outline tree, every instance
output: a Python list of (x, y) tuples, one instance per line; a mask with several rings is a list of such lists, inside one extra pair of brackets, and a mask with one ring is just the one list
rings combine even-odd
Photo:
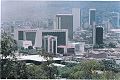
[(43, 69), (47, 72), (48, 76), (48, 78), (53, 79), (55, 77), (54, 74), (57, 74), (57, 67), (56, 67), (52, 65), (53, 61), (53, 57), (56, 56), (52, 53), (49, 53), (44, 50), (45, 49), (40, 49), (38, 52), (38, 54), (44, 57), (46, 61), (46, 62), (43, 63)]
[(15, 57), (14, 56), (15, 49), (16, 51), (17, 49), (17, 45), (16, 41), (9, 36), (5, 33), (2, 33), (1, 38), (1, 50), (2, 58), (5, 57), (5, 58), (10, 55), (11, 56)]
[(1, 62), (3, 63), (0, 65), (3, 65), (3, 68), (1, 70), (1, 78), (3, 79), (7, 79), (5, 78), (10, 79), (27, 79), (27, 75), (26, 64), (23, 62), (19, 61), (15, 61), (7, 59)]
[(104, 66), (101, 67), (102, 70), (108, 71), (112, 71), (116, 73), (120, 72), (120, 65), (116, 64), (116, 61), (114, 60), (103, 60), (99, 63)]
[[(100, 68), (100, 63), (94, 60), (88, 60), (90, 61), (86, 60), (88, 61), (82, 61), (81, 63), (69, 68), (65, 68), (65, 69), (64, 68), (60, 70), (64, 70), (65, 70), (65, 72), (63, 71), (64, 72), (60, 75), (64, 78), (65, 77), (69, 79), (96, 79), (100, 77), (97, 77), (98, 75), (95, 73), (92, 72), (96, 72), (94, 71)], [(96, 78), (95, 76), (94, 76), (92, 75), (96, 75)]]
[[(13, 78), (17, 79), (18, 78), (27, 78), (25, 73), (26, 73), (25, 71), (26, 67), (25, 69), (25, 63), (17, 61), (15, 57), (14, 53), (17, 49), (17, 44), (15, 40), (4, 32), (3, 34), (2, 32), (1, 39), (1, 52), (2, 56), (1, 63), (1, 78), (5, 78), (3, 79), (7, 78), (12, 79)], [(11, 58), (7, 58), (7, 56), (12, 56), (12, 60)]]
[[(28, 79), (50, 79), (51, 78), (51, 79), (54, 79), (55, 78), (55, 74), (57, 74), (57, 72), (56, 71), (58, 70), (56, 68), (55, 66), (53, 66), (49, 68), (49, 67), (46, 66), (45, 64), (42, 64), (42, 65), (34, 65), (34, 64), (27, 65), (27, 71), (28, 71), (28, 74), (27, 75), (28, 75)], [(51, 74), (51, 77), (50, 74)], [(50, 69), (50, 68), (52, 68)], [(51, 70), (51, 71), (50, 71)]]
[[(18, 61), (14, 56), (14, 52), (15, 52), (17, 46), (16, 45), (16, 41), (9, 36), (5, 33), (2, 34), (1, 47), (1, 53), (3, 57), (4, 57), (6, 58), (2, 58), (1, 62), (1, 66), (0, 66), (1, 68), (0, 73), (1, 71), (1, 75), (0, 77), (3, 79), (26, 79), (28, 78), (37, 79), (52, 78), (50, 79), (55, 78), (55, 74), (57, 74), (57, 68), (51, 64), (52, 62), (53, 55), (50, 54), (42, 50), (42, 53), (40, 53), (41, 56), (45, 56), (43, 57), (48, 61), (44, 63), (43, 63), (40, 65), (25, 65), (27, 64), (23, 61)], [(6, 57), (10, 55), (14, 57), (12, 59)]]
[(108, 44), (109, 49), (110, 48), (116, 48), (116, 44), (111, 42)]
[(27, 76), (28, 74), (28, 79), (47, 79), (47, 74), (45, 70), (44, 72), (44, 68), (43, 70), (41, 65), (37, 65), (31, 64), (29, 65), (27, 65), (27, 69), (28, 73)]

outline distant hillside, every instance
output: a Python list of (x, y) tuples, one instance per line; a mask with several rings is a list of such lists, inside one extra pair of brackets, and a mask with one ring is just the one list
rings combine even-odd
[(98, 2), (94, 1), (95, 2), (89, 1), (71, 1), (73, 2), (69, 1), (63, 1), (65, 2), (61, 1), (2, 1), (2, 21), (13, 20), (17, 20), (32, 19), (30, 20), (35, 19), (40, 19), (48, 17), (52, 17), (52, 18), (56, 15), (54, 14), (61, 13), (71, 13), (71, 9), (74, 8), (80, 8), (83, 14), (81, 15), (84, 16), (88, 16), (88, 9), (91, 8), (96, 8), (99, 14), (100, 13), (101, 15), (101, 12), (106, 12), (115, 11), (120, 12), (120, 0), (119, 2), (115, 1), (116, 2), (110, 1), (109, 2), (103, 1), (104, 2), (96, 1)]

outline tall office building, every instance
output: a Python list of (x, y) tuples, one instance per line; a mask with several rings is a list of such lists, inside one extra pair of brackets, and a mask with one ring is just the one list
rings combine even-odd
[(119, 15), (120, 16), (119, 12), (111, 12), (109, 16), (109, 20), (112, 25), (113, 30), (114, 29), (118, 29), (119, 28), (120, 30), (120, 25), (119, 27), (120, 23), (119, 25), (119, 17), (120, 19)]
[(96, 35), (95, 40), (96, 38), (96, 44), (101, 45), (99, 44), (103, 44), (103, 29), (100, 25), (100, 27), (96, 27)]
[(43, 39), (43, 46), (42, 46), (44, 50), (50, 53), (52, 53), (56, 54), (57, 52), (57, 37), (56, 36), (46, 35), (48, 36), (44, 36)]
[(73, 15), (71, 14), (57, 14), (56, 17), (56, 24), (55, 29), (68, 29), (68, 37), (70, 40), (73, 39)]
[(95, 22), (93, 22), (92, 27), (92, 44), (95, 45), (96, 41), (95, 43), (96, 39), (96, 27)]
[(89, 9), (89, 24), (92, 28), (92, 43), (94, 46), (95, 42), (95, 36), (96, 32), (95, 34), (96, 30), (96, 20), (95, 22), (96, 14), (96, 9)]
[(96, 16), (95, 18), (96, 14), (96, 9), (89, 9), (89, 25), (91, 25), (92, 26), (95, 22), (95, 20)]
[(73, 19), (73, 31), (76, 31), (79, 27), (81, 30), (80, 26), (81, 28), (81, 12), (79, 8), (74, 8), (72, 9)]

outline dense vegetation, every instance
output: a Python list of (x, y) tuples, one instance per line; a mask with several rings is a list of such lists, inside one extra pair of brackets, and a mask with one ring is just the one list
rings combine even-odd
[(81, 63), (77, 64), (76, 65), (71, 67), (67, 66), (62, 68), (59, 68), (60, 73), (61, 77), (71, 79), (117, 79), (119, 78), (120, 80), (120, 77), (117, 75), (120, 74), (120, 65), (117, 64), (113, 61), (115, 60), (110, 60), (108, 61), (104, 60), (100, 61), (92, 60), (88, 60), (86, 61), (82, 61)]

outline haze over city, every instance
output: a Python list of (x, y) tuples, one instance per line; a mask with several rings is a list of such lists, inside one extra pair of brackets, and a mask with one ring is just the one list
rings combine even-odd
[(25, 1), (21, 0), (17, 1), (15, 0), (11, 1), (7, 0), (2, 0), (1, 5), (1, 26), (0, 30), (1, 35), (0, 40), (1, 40), (0, 55), (1, 62), (0, 71), (1, 75), (0, 76), (1, 79), (100, 79), (107, 80), (111, 79), (120, 80), (120, 1)]
[(101, 12), (114, 11), (120, 12), (120, 4), (119, 6), (120, 2), (118, 1), (114, 1), (116, 2), (110, 1), (111, 2), (103, 1), (104, 2), (97, 1), (91, 2), (93, 1), (8, 1), (10, 0), (6, 1), (2, 0), (1, 4), (2, 12), (1, 10), (2, 14), (2, 21), (9, 20), (18, 20), (23, 19), (21, 20), (27, 19), (31, 19), (38, 18), (38, 19), (42, 17), (43, 18), (49, 17), (53, 17), (55, 14), (60, 13), (71, 13), (73, 7), (74, 8), (79, 8), (83, 11), (82, 12), (86, 11), (84, 12), (88, 15), (88, 11), (87, 10), (90, 8), (95, 8), (99, 11)]

